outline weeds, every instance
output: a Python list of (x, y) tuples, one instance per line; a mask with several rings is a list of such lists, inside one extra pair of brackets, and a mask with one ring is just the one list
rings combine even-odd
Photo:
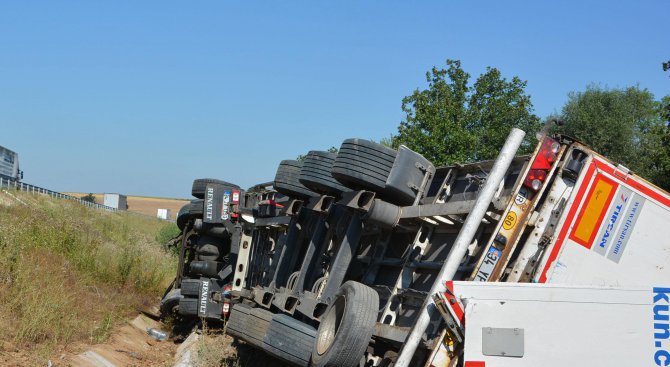
[(161, 244), (164, 244), (171, 240), (180, 234), (181, 232), (175, 223), (165, 223), (158, 233), (156, 237), (156, 241)]
[[(78, 340), (103, 341), (108, 338), (114, 325), (139, 307), (156, 301), (173, 276), (176, 261), (173, 256), (165, 252), (157, 241), (157, 235), (164, 226), (164, 222), (120, 212), (106, 212), (85, 207), (77, 203), (12, 192), (18, 198), (6, 206), (7, 200), (0, 201), (0, 311), (4, 316), (0, 321), (0, 338), (20, 344), (24, 348), (42, 347), (46, 354), (55, 348)], [(11, 197), (0, 191), (0, 196)]]
[(99, 343), (104, 341), (110, 336), (112, 329), (114, 325), (114, 316), (112, 312), (108, 312), (104, 317), (99, 326), (95, 326), (91, 331), (91, 336), (90, 338), (92, 343)]

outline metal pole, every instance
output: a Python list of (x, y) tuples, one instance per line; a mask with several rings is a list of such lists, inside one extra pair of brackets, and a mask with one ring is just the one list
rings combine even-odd
[(485, 183), (480, 192), (472, 210), (468, 215), (459, 233), (449, 254), (428, 294), (414, 326), (402, 347), (394, 367), (408, 367), (419, 343), (430, 321), (438, 315), (432, 300), (432, 294), (446, 291), (446, 281), (451, 280), (456, 273), (461, 262), (479, 227), (486, 212), (516, 153), (525, 135), (524, 131), (514, 128), (510, 134), (500, 152)]

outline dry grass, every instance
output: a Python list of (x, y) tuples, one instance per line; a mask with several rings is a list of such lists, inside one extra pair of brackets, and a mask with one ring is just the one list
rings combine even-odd
[(220, 330), (209, 330), (205, 328), (198, 342), (195, 363), (195, 367), (290, 367), (290, 365), (283, 363), (279, 360), (269, 356), (262, 351), (254, 348), (243, 342), (238, 342), (233, 338)]
[(166, 222), (120, 213), (110, 213), (85, 207), (73, 202), (26, 194), (0, 192), (0, 299), (0, 340), (3, 345), (12, 345), (19, 349), (33, 351), (32, 356), (38, 360), (54, 353), (68, 349), (73, 343), (84, 342), (96, 343), (106, 339), (114, 326), (134, 313), (136, 309), (156, 302), (174, 274), (175, 258), (163, 250), (155, 238)]

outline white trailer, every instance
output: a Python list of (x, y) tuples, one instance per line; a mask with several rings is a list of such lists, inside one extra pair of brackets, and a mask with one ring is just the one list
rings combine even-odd
[[(465, 308), (475, 307), (464, 338), (453, 338), (458, 334), (447, 325), (431, 349), (433, 353), (426, 366), (441, 367), (454, 366), (464, 345), (466, 367), (499, 366), (609, 365), (622, 366), (670, 365), (668, 313), (668, 298), (670, 275), (670, 244), (665, 236), (670, 224), (670, 195), (622, 166), (612, 162), (580, 143), (565, 137), (544, 137), (519, 178), (512, 197), (485, 246), (474, 269), (468, 279), (477, 284), (458, 283), (464, 293), (465, 302), (452, 295), (451, 302), (464, 302)], [(514, 327), (522, 319), (526, 330), (525, 359), (498, 356), (484, 358), (482, 350), (482, 327)], [(422, 310), (423, 319), (416, 323), (402, 348), (396, 367), (407, 367), (429, 319), (435, 321), (434, 305), (442, 293), (459, 293), (444, 288), (454, 278), (442, 277)], [(552, 284), (544, 287), (512, 284), (529, 282)], [(460, 261), (464, 253), (452, 250), (449, 256)], [(599, 290), (579, 287), (615, 287), (620, 289)], [(646, 294), (632, 292), (629, 288), (645, 289)], [(468, 304), (470, 298), (479, 300), (476, 307)], [(574, 294), (591, 301), (577, 302)], [(489, 282), (508, 282), (496, 286)], [(658, 335), (651, 332), (656, 326)]]
[[(670, 278), (663, 283), (657, 283), (655, 287), (637, 288), (612, 288), (516, 283), (448, 282), (446, 294), (438, 294), (436, 302), (447, 323), (453, 324), (451, 338), (463, 338), (463, 367), (523, 367), (608, 366), (612, 367), (651, 366), (666, 366), (670, 364), (669, 316)], [(453, 353), (444, 343), (431, 359), (430, 366), (451, 366), (455, 361), (448, 356)]]
[(128, 210), (127, 200), (127, 196), (116, 193), (104, 193), (104, 205), (115, 209), (122, 210)]
[(169, 209), (157, 209), (157, 218), (165, 220), (167, 220), (171, 219), (171, 210)]

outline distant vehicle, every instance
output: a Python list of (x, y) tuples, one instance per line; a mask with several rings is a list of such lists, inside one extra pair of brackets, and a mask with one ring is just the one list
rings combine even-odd
[(165, 220), (167, 220), (171, 219), (171, 210), (169, 209), (157, 209), (157, 218)]
[(19, 170), (19, 165), (18, 154), (4, 147), (0, 146), (0, 177), (4, 178), (18, 181), (23, 178), (23, 171)]
[(104, 205), (115, 209), (122, 210), (128, 210), (127, 200), (127, 196), (122, 194), (114, 193), (105, 193), (104, 196), (104, 202), (103, 200)]

